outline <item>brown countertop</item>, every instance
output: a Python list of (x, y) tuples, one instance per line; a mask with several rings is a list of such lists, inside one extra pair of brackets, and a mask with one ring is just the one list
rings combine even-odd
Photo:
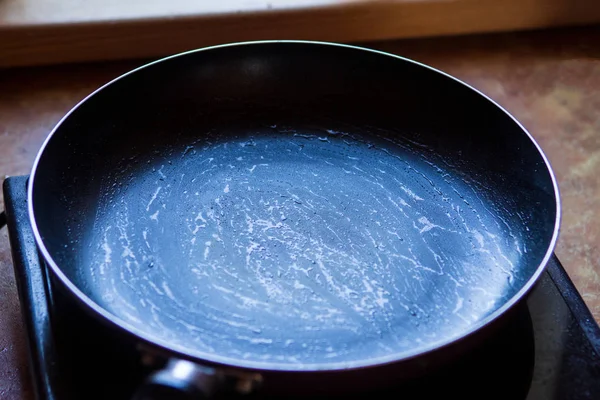
[[(553, 31), (400, 41), (368, 44), (374, 47), (415, 59), (443, 70), (473, 85), (500, 103), (527, 127), (548, 155), (559, 181), (563, 205), (562, 228), (556, 251), (597, 320), (600, 321), (600, 249), (597, 245), (600, 238), (600, 46), (600, 27)], [(0, 74), (0, 176), (28, 173), (39, 146), (58, 120), (78, 101), (101, 84), (144, 62), (125, 62), (3, 70)], [(0, 232), (0, 399), (12, 400), (33, 398), (28, 375), (27, 356), (7, 237), (5, 229)]]

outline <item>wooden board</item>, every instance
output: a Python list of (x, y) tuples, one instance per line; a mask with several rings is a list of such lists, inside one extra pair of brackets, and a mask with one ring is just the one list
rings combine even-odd
[(393, 1), (361, 0), (169, 0), (0, 0), (0, 66), (30, 65), (69, 62), (161, 56), (208, 45), (237, 41), (268, 39), (297, 39), (354, 42), (399, 38), (516, 30), (595, 23), (600, 21), (600, 2), (592, 0), (397, 0)]

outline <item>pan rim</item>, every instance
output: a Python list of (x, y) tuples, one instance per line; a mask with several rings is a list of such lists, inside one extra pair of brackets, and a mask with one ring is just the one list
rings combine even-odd
[[(46, 263), (76, 301), (81, 303), (98, 318), (125, 331), (140, 341), (171, 353), (173, 357), (178, 357), (206, 364), (221, 365), (227, 368), (237, 368), (267, 371), (296, 372), (338, 371), (380, 366), (409, 360), (443, 348), (476, 333), (503, 315), (523, 298), (536, 283), (544, 271), (554, 251), (559, 236), (561, 221), (561, 205), (560, 192), (555, 174), (545, 153), (530, 132), (512, 115), (495, 101), (474, 87), (447, 73), (417, 61), (383, 51), (359, 46), (323, 41), (285, 40), (262, 40), (230, 43), (196, 49), (164, 57), (130, 70), (96, 89), (79, 102), (61, 118), (46, 138), (36, 155), (27, 185), (28, 216), (36, 243)], [(463, 332), (417, 349), (397, 352), (382, 356), (350, 361), (323, 363), (301, 363), (297, 364), (274, 362), (249, 361), (191, 349), (156, 337), (135, 327), (98, 304), (76, 286), (62, 271), (46, 247), (37, 226), (33, 203), (34, 182), (40, 161), (48, 144), (63, 123), (71, 114), (95, 95), (111, 85), (141, 70), (172, 59), (200, 52), (239, 46), (266, 45), (264, 44), (297, 44), (338, 47), (358, 51), (364, 51), (387, 57), (391, 57), (429, 70), (434, 73), (440, 74), (471, 90), (496, 107), (513, 120), (536, 148), (544, 163), (553, 185), (556, 208), (554, 230), (546, 252), (540, 263), (531, 277), (516, 293), (501, 306), (484, 318), (473, 324)]]

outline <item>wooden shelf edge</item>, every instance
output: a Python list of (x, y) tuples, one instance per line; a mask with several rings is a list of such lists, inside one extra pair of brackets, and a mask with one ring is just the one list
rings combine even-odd
[(105, 22), (10, 26), (0, 26), (0, 67), (21, 66), (135, 58), (158, 57), (209, 45), (250, 40), (287, 39), (354, 42), (492, 32), (593, 24), (600, 22), (600, 3), (583, 0), (454, 0), (436, 2), (386, 2), (360, 3), (279, 11), (215, 15), (206, 16), (198, 15), (159, 19), (128, 19)]

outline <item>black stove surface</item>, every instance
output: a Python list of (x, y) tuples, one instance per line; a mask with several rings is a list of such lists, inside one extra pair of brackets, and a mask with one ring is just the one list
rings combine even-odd
[[(526, 301), (510, 313), (509, 319), (489, 338), (454, 362), (434, 369), (419, 379), (407, 380), (399, 378), (397, 386), (379, 391), (359, 394), (364, 398), (430, 399), (434, 398), (539, 400), (572, 399), (600, 399), (600, 330), (557, 258), (553, 256), (546, 271)], [(29, 342), (30, 360), (37, 398), (41, 400), (94, 399), (128, 399), (133, 391), (149, 372), (140, 362), (140, 354), (136, 347), (116, 336), (114, 332), (100, 324), (64, 298), (62, 292), (51, 289), (45, 267), (39, 258), (27, 216), (26, 177), (11, 177), (4, 182), (4, 195), (15, 273)], [(245, 398), (263, 398), (258, 394)]]

